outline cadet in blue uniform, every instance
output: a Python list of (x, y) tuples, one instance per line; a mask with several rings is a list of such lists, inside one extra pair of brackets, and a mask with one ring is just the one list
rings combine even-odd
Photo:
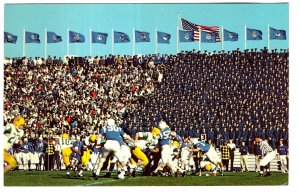
[(288, 150), (287, 145), (286, 147), (283, 143), (283, 142), (282, 138), (279, 142), (278, 150), (278, 154), (280, 159), (281, 165), (281, 172), (284, 173), (288, 173), (287, 162), (288, 154)]
[(24, 141), (20, 147), (21, 153), (21, 157), (24, 170), (27, 170), (27, 167), (30, 171), (31, 167), (31, 156), (34, 152), (34, 149), (32, 143), (28, 142), (28, 138), (24, 138)]

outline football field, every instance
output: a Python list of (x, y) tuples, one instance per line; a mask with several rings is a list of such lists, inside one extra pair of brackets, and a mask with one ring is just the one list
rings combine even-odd
[[(70, 177), (65, 176), (66, 171), (13, 171), (4, 175), (4, 186), (245, 186), (268, 185), (288, 185), (288, 174), (276, 173), (272, 173), (272, 175), (267, 177), (258, 177), (258, 173), (253, 172), (245, 173), (239, 173), (225, 172), (225, 176), (205, 176), (205, 172), (201, 177), (199, 176), (173, 177), (151, 176), (140, 176), (138, 173), (136, 177), (127, 177), (123, 180), (117, 179), (117, 173), (112, 173), (111, 178), (99, 178), (96, 181), (92, 176), (91, 172), (85, 172), (84, 177), (80, 178), (73, 172)], [(104, 176), (104, 173), (100, 174)]]

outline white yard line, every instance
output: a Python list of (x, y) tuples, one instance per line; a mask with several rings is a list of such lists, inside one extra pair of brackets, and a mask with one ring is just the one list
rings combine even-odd
[[(104, 184), (114, 182), (119, 181), (121, 180), (116, 179), (101, 181), (101, 177), (99, 181), (97, 181), (90, 183), (85, 184), (84, 186), (91, 186), (93, 185), (100, 184)], [(126, 181), (126, 179), (133, 180), (137, 180), (137, 179), (139, 180), (144, 179), (148, 179), (148, 177), (136, 177), (134, 178), (125, 178)], [(77, 185), (80, 186), (82, 186), (84, 185), (79, 185)]]

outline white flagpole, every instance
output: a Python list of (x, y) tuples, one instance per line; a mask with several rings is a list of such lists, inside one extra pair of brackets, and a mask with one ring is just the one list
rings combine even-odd
[(25, 57), (26, 53), (26, 38), (25, 27), (23, 30), (23, 57)]
[(201, 38), (203, 37), (201, 35), (202, 33), (200, 28), (199, 35), (199, 48), (198, 48), (200, 52), (201, 50), (201, 42), (202, 42)]
[(135, 54), (135, 29), (133, 27), (133, 57)]
[(155, 54), (158, 54), (158, 39), (157, 32), (157, 28), (156, 26), (155, 33)]
[(247, 45), (247, 33), (246, 24), (245, 27), (245, 47), (244, 45), (245, 49), (246, 51)]
[(114, 55), (114, 32), (112, 27), (112, 55)]
[(224, 29), (222, 24), (222, 50), (224, 50)]
[(178, 11), (178, 19), (177, 32), (177, 53), (179, 53), (180, 47), (180, 42), (179, 31), (180, 19), (180, 15)]
[(67, 54), (69, 57), (69, 27), (67, 30)]
[(179, 43), (180, 45), (179, 34), (179, 28), (177, 25), (177, 53), (179, 53), (180, 46)]
[(181, 18), (179, 12), (178, 13), (178, 29), (180, 26), (182, 30), (181, 19), (180, 21)]
[(45, 60), (47, 57), (47, 30), (45, 27)]
[(89, 47), (90, 50), (89, 55), (92, 56), (92, 32), (90, 27), (90, 49)]
[(268, 25), (268, 52), (270, 52), (270, 31), (269, 22)]

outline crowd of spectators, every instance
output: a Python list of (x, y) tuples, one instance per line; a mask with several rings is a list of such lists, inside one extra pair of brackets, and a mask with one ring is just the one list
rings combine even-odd
[(279, 52), (275, 51), (269, 53), (265, 50), (258, 51), (252, 50), (243, 52), (236, 50), (231, 52), (209, 53), (184, 52), (177, 55), (174, 64), (167, 64), (163, 80), (151, 97), (147, 98), (136, 110), (129, 113), (125, 121), (126, 126), (134, 131), (148, 130), (150, 126), (155, 124), (162, 119), (166, 121), (170, 126), (174, 130), (181, 136), (203, 137), (207, 140), (211, 140), (218, 147), (230, 139), (234, 140), (235, 144), (239, 147), (243, 139), (250, 146), (254, 140), (255, 135), (260, 135), (263, 139), (267, 139), (274, 148), (277, 146), (279, 139), (283, 139), (285, 144), (288, 144), (288, 88), (289, 84), (288, 71), (288, 51), (283, 51)]
[(225, 141), (233, 139), (238, 148), (244, 139), (249, 145), (256, 134), (262, 135), (263, 139), (268, 139), (275, 149), (280, 138), (288, 145), (288, 88), (289, 84), (288, 71), (288, 51), (274, 51), (269, 53), (264, 50), (260, 51), (243, 51), (235, 50), (231, 52), (208, 53), (192, 51), (171, 55), (120, 56), (85, 57), (78, 63), (73, 57), (64, 62), (60, 59), (48, 57), (47, 59), (37, 58), (6, 58), (4, 65), (4, 117), (5, 123), (18, 115), (25, 117), (26, 123), (25, 138), (47, 137), (49, 130), (58, 134), (67, 129), (71, 134), (87, 134), (95, 132), (104, 125), (106, 119), (113, 116), (129, 135), (139, 131), (148, 131), (162, 119), (181, 136), (203, 137), (214, 143), (217, 147)]

